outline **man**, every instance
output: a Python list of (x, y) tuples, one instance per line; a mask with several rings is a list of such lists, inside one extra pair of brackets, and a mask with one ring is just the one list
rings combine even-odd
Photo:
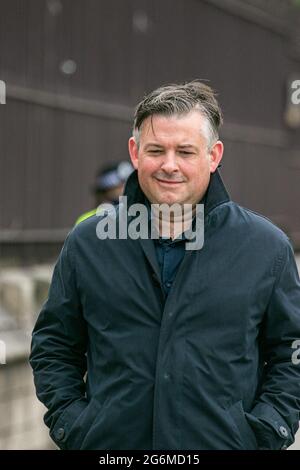
[(223, 145), (218, 136), (218, 129), (222, 121), (221, 111), (212, 89), (199, 81), (184, 84), (165, 86), (153, 91), (137, 106), (129, 151), (135, 170), (128, 179), (124, 193), (129, 208), (135, 204), (156, 205), (187, 205), (191, 208), (190, 227), (197, 226), (196, 208), (204, 203), (204, 245), (199, 249), (187, 250), (187, 223), (180, 236), (174, 217), (169, 219), (170, 237), (162, 232), (160, 221), (165, 217), (152, 215), (160, 236), (156, 238), (121, 237), (100, 239), (96, 234), (101, 218), (92, 216), (69, 233), (55, 268), (48, 299), (39, 316), (33, 334), (30, 360), (34, 373), (37, 396), (49, 409), (44, 418), (54, 442), (63, 449), (285, 449), (293, 442), (299, 419), (300, 284), (292, 248), (286, 235), (265, 218), (239, 206), (231, 201), (217, 169), (223, 156)]
[(99, 213), (102, 204), (109, 203), (115, 205), (119, 203), (119, 197), (123, 194), (125, 183), (128, 177), (133, 170), (132, 165), (127, 161), (123, 161), (116, 163), (106, 165), (99, 170), (97, 174), (95, 184), (92, 188), (92, 192), (95, 200), (95, 208), (82, 214), (76, 221), (76, 225), (86, 219)]

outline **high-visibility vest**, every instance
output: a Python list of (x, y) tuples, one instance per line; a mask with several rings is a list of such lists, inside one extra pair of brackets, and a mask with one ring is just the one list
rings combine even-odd
[(85, 220), (90, 217), (94, 215), (96, 215), (98, 208), (95, 208), (95, 209), (88, 211), (84, 213), (80, 216), (78, 218), (75, 223), (75, 225), (77, 225), (84, 220)]

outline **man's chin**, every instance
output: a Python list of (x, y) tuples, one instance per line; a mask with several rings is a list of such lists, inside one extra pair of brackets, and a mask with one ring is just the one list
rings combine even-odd
[(161, 205), (162, 204), (172, 205), (175, 204), (182, 204), (182, 203), (178, 198), (174, 198), (162, 197), (164, 198), (159, 198), (157, 204)]
[(175, 192), (170, 193), (164, 192), (159, 193), (155, 192), (156, 193), (152, 192), (151, 195), (147, 196), (149, 200), (152, 204), (164, 204), (171, 205), (176, 203), (183, 204), (182, 198), (178, 197), (180, 195), (173, 193)]

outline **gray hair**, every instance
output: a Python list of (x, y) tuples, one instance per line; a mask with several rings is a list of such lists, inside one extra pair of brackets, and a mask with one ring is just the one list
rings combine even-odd
[(133, 135), (138, 146), (139, 144), (141, 127), (144, 120), (150, 116), (157, 115), (164, 115), (168, 116), (177, 115), (183, 115), (197, 109), (205, 118), (204, 132), (207, 139), (208, 149), (219, 139), (219, 128), (223, 122), (222, 112), (216, 98), (216, 93), (212, 88), (198, 80), (194, 80), (183, 84), (173, 84), (162, 86), (147, 94), (137, 106), (135, 111), (133, 127)]

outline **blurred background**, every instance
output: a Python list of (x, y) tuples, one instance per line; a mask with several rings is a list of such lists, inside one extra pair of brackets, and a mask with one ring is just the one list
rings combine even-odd
[(96, 200), (103, 188), (99, 186), (103, 167), (111, 165), (110, 171), (124, 176), (124, 163), (129, 161), (127, 143), (131, 130), (134, 107), (146, 92), (162, 84), (199, 78), (207, 81), (218, 93), (225, 120), (221, 135), (226, 147), (221, 172), (232, 198), (237, 202), (268, 217), (289, 235), (297, 255), (300, 245), (300, 104), (293, 103), (291, 84), (300, 78), (300, 0), (0, 0), (0, 79), (5, 95), (0, 101), (0, 413), (0, 449), (54, 449), (42, 420), (45, 411), (36, 399), (28, 359), (31, 330), (42, 304), (46, 298), (54, 264), (66, 235), (81, 215), (95, 208)]

